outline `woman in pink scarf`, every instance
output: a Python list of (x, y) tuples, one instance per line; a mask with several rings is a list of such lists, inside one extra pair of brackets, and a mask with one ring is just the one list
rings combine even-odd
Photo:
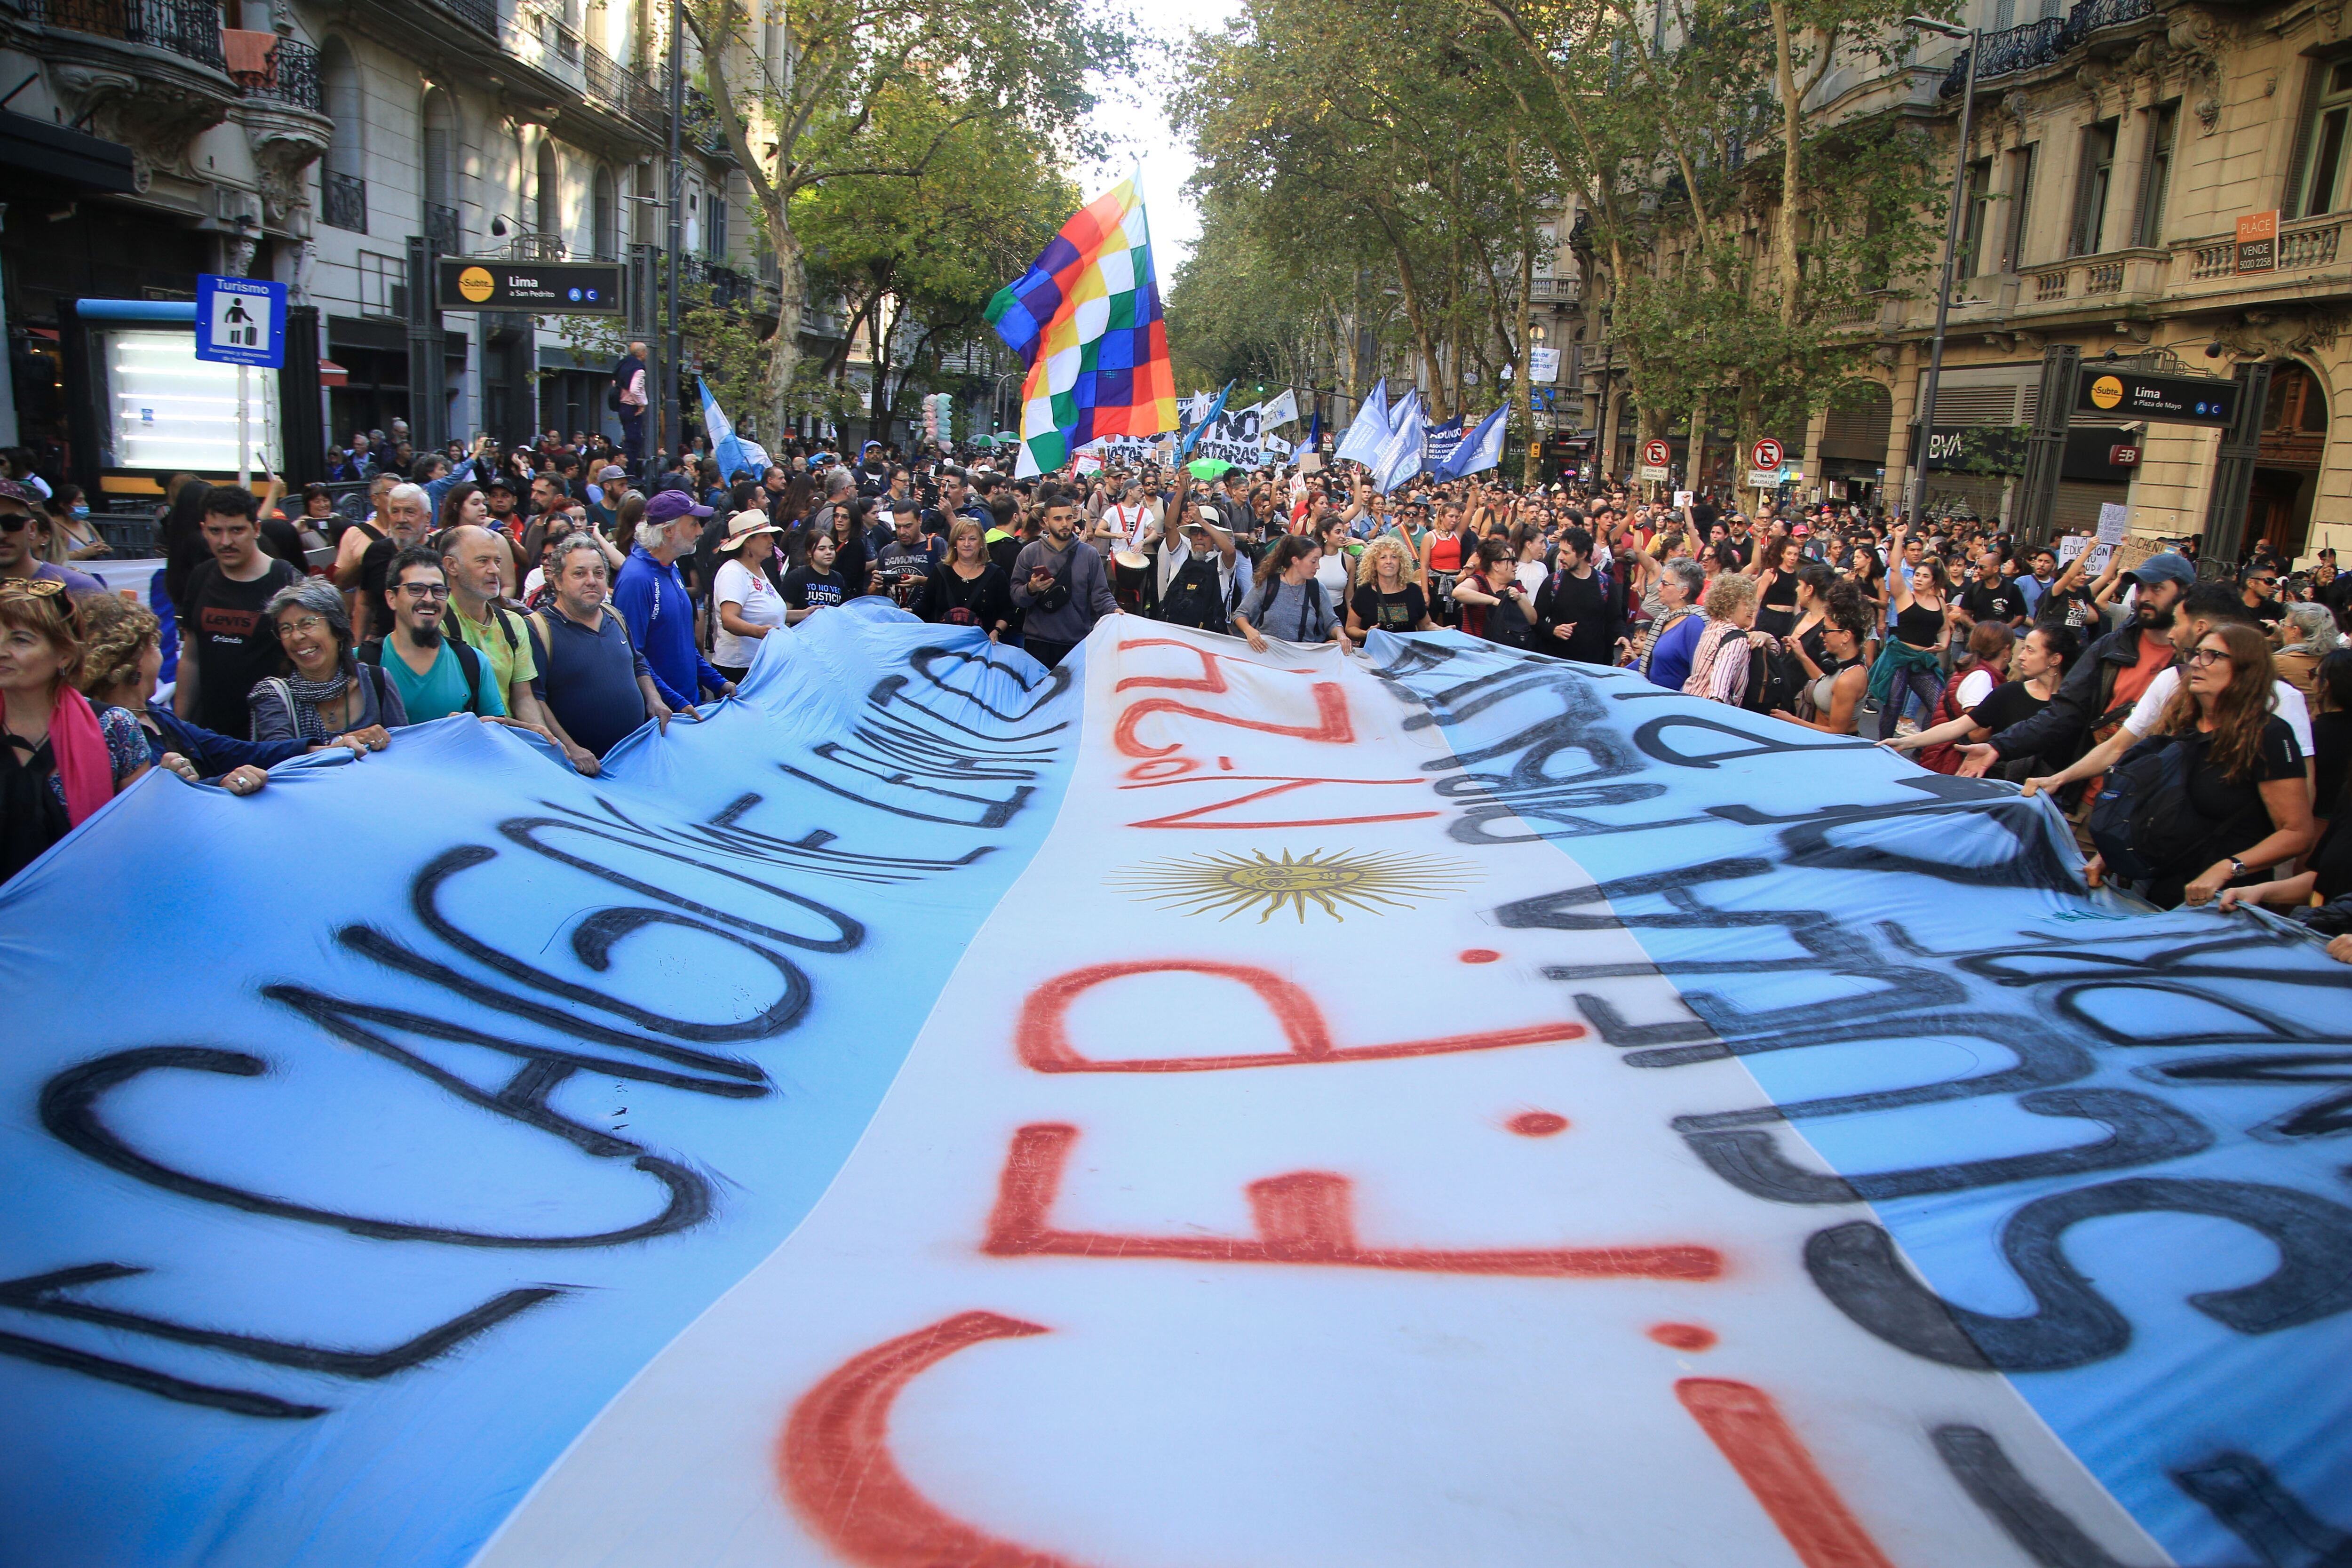
[(117, 707), (99, 713), (71, 683), (81, 652), (73, 602), (55, 580), (0, 579), (0, 880), (10, 878), (141, 776), (151, 764), (134, 716)]

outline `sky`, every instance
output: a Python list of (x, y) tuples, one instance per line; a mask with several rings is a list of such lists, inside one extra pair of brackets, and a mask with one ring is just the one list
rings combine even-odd
[(1076, 176), (1087, 200), (1105, 192), (1139, 163), (1158, 276), (1163, 298), (1200, 234), (1200, 214), (1182, 187), (1196, 167), (1188, 149), (1169, 128), (1161, 111), (1169, 97), (1168, 73), (1181, 39), (1192, 28), (1218, 28), (1243, 11), (1243, 0), (1133, 0), (1133, 14), (1152, 38), (1139, 52), (1139, 79), (1095, 82), (1098, 104), (1091, 118), (1094, 129), (1114, 146), (1106, 160), (1082, 166)]

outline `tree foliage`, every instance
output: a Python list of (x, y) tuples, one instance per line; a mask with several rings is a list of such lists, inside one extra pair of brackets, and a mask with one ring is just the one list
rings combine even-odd
[[(1029, 210), (1042, 174), (1084, 145), (1088, 73), (1125, 69), (1132, 46), (1131, 26), (1121, 13), (1074, 0), (675, 0), (693, 37), (717, 129), (750, 186), (761, 238), (775, 255), (781, 278), (776, 321), (762, 342), (762, 378), (756, 408), (769, 428), (780, 427), (814, 383), (801, 362), (801, 331), (809, 309), (809, 259), (840, 277), (836, 247), (855, 260), (890, 252), (928, 223), (961, 224), (965, 240), (985, 226), (989, 214)], [(980, 267), (990, 250), (970, 247), (922, 258), (926, 280), (946, 286), (960, 258)], [(969, 203), (942, 195), (940, 174), (961, 170), (966, 187), (985, 177), (990, 188)], [(824, 255), (812, 258), (799, 226), (805, 218), (825, 237)], [(864, 214), (875, 215), (873, 233), (856, 233)], [(968, 275), (955, 299), (970, 304)]]

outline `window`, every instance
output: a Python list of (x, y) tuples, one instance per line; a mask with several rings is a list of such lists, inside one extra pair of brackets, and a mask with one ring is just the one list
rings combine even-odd
[(2138, 247), (2160, 246), (2165, 201), (2172, 166), (2179, 106), (2178, 100), (2148, 110), (2147, 153), (2141, 177), (2132, 243)]
[(728, 255), (728, 225), (729, 203), (721, 194), (713, 191), (709, 201), (705, 233), (707, 242), (706, 254), (710, 260), (723, 262)]
[(2306, 95), (2309, 105), (2297, 133), (2284, 214), (2289, 219), (2330, 213), (2346, 205), (2343, 190), (2348, 131), (2352, 131), (2352, 60), (2314, 63), (2312, 79)]
[(2049, 20), (2057, 19), (2061, 14), (2061, 6), (2060, 0), (2041, 0), (2037, 16), (2038, 20)]
[(320, 164), (320, 220), (327, 226), (362, 234), (367, 231), (367, 201), (365, 183), (364, 90), (357, 67), (341, 39), (330, 37), (320, 51), (320, 68), (323, 105), (332, 123), (331, 140)]
[(436, 89), (426, 92), (423, 114), (423, 168), (425, 234), (433, 238), (442, 254), (462, 255), (464, 248), (458, 211), (457, 165), (458, 139), (455, 108), (448, 95)]
[(1962, 282), (1976, 277), (1990, 203), (1992, 159), (1987, 158), (1971, 163), (1967, 173), (1963, 223), (1956, 262), (1956, 278)]
[(2016, 273), (2024, 264), (2029, 216), (2033, 186), (2037, 144), (2027, 144), (2010, 153), (2011, 170), (2007, 234), (2003, 249), (2002, 270)]
[(543, 247), (563, 233), (560, 164), (551, 137), (541, 141), (536, 162), (534, 213), (534, 226)]
[(405, 258), (362, 250), (356, 255), (359, 276), (359, 305), (362, 315), (406, 318)]
[(2009, 29), (2015, 25), (2015, 0), (1997, 0), (1991, 30), (1998, 32)]
[(2074, 216), (2068, 254), (2072, 256), (2095, 254), (2103, 248), (2105, 216), (2110, 193), (2119, 122), (2111, 119), (2084, 128)]
[(593, 179), (592, 221), (594, 253), (599, 260), (615, 260), (619, 257), (617, 196), (615, 180), (610, 169), (600, 165), (595, 171)]

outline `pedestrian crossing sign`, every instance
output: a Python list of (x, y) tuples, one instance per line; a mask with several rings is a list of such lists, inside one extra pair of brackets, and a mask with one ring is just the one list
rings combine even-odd
[(286, 285), (239, 277), (199, 274), (195, 319), (197, 359), (282, 369), (285, 343)]

